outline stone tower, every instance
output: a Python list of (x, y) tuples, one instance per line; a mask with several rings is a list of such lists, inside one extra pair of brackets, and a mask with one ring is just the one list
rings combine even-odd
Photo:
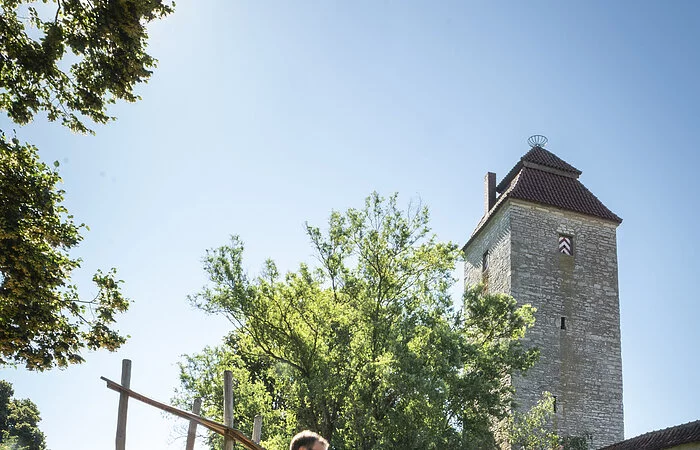
[(624, 438), (616, 228), (623, 221), (605, 206), (578, 180), (582, 172), (543, 148), (546, 138), (534, 137), (529, 140), (532, 147), (497, 185), (495, 173), (487, 173), (485, 181), (485, 213), (465, 246), (465, 283), (469, 285), (485, 281), (489, 291), (508, 293), (521, 304), (529, 303), (537, 308), (535, 325), (526, 336), (527, 344), (537, 346), (541, 352), (540, 360), (527, 374), (513, 378), (519, 409), (526, 410), (536, 403), (544, 390), (555, 395), (556, 425), (560, 436), (587, 437), (591, 450), (620, 441)]

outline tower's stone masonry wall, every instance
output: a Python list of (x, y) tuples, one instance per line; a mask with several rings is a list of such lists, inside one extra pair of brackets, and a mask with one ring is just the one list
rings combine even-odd
[[(510, 294), (520, 303), (529, 303), (537, 308), (536, 323), (524, 338), (542, 351), (540, 361), (524, 377), (514, 377), (518, 402), (524, 410), (534, 405), (543, 391), (550, 391), (556, 398), (556, 416), (560, 436), (590, 436), (593, 449), (623, 440), (622, 380), (616, 238), (616, 224), (591, 217), (517, 200), (509, 200), (507, 204), (511, 244), (510, 261)], [(573, 237), (573, 257), (558, 252), (558, 238), (561, 233)], [(561, 317), (565, 318), (565, 330), (561, 329)]]
[[(489, 251), (488, 285), (491, 292), (503, 292), (511, 295), (521, 304), (529, 303), (537, 308), (535, 325), (526, 335), (526, 344), (540, 348), (540, 361), (526, 375), (513, 377), (519, 409), (525, 410), (534, 405), (545, 390), (556, 396), (556, 420), (560, 436), (588, 436), (591, 440), (589, 448), (594, 449), (623, 440), (622, 377), (620, 340), (616, 237), (616, 223), (524, 201), (509, 199), (489, 221), (465, 250), (465, 285), (482, 282), (482, 259), (484, 252)], [(559, 234), (573, 237), (573, 257), (558, 253)], [(561, 317), (565, 318), (565, 330), (561, 329)]]
[[(471, 243), (465, 255), (465, 285), (470, 286), (483, 282), (486, 277), (489, 291), (506, 293), (510, 293), (511, 265), (510, 261), (511, 257), (510, 212), (508, 208), (501, 208), (480, 233), (478, 237)], [(489, 268), (485, 274), (482, 269), (483, 254), (488, 251)]]

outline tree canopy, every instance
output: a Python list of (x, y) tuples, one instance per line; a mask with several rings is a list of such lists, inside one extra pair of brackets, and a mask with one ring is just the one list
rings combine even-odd
[(204, 264), (211, 283), (190, 300), (208, 313), (225, 315), (234, 326), (222, 345), (185, 358), (181, 365), (181, 385), (175, 401), (187, 406), (193, 397), (202, 396), (204, 415), (221, 418), (221, 374), (225, 369), (234, 371), (236, 404), (234, 414), (237, 428), (250, 429), (255, 413), (264, 416), (263, 443), (268, 449), (283, 449), (297, 429), (308, 428), (320, 432), (335, 448), (386, 449), (488, 448), (496, 445), (491, 426), (506, 417), (513, 402), (508, 375), (528, 369), (537, 358), (537, 350), (524, 348), (521, 339), (533, 320), (533, 309), (501, 294), (489, 294), (480, 286), (465, 292), (463, 310), (455, 310), (450, 294), (455, 266), (461, 255), (455, 243), (441, 242), (430, 232), (428, 209), (419, 205), (400, 210), (395, 195), (385, 200), (375, 193), (366, 199), (364, 208), (332, 213), (326, 230), (306, 225), (318, 266), (301, 265), (296, 271), (281, 275), (272, 260), (266, 262), (259, 276), (249, 278), (243, 266), (243, 243), (236, 236), (225, 246), (206, 252)]
[(172, 12), (172, 7), (160, 0), (61, 0), (37, 2), (32, 0), (0, 0), (0, 106), (14, 123), (21, 125), (29, 123), (37, 112), (44, 111), (50, 121), (59, 120), (73, 131), (88, 132), (84, 118), (103, 124), (112, 119), (107, 113), (107, 106), (119, 100), (132, 102), (140, 99), (134, 92), (134, 86), (149, 79), (157, 61), (145, 51), (148, 37), (146, 24)]
[(57, 187), (60, 180), (58, 173), (39, 160), (36, 148), (22, 144), (16, 139), (9, 140), (0, 134), (0, 364), (21, 363), (29, 369), (39, 370), (81, 362), (80, 351), (85, 348), (93, 349), (104, 348), (115, 350), (126, 340), (110, 327), (114, 321), (114, 314), (127, 310), (129, 302), (121, 294), (114, 270), (107, 273), (98, 272), (93, 277), (97, 294), (93, 299), (83, 301), (79, 298), (76, 286), (69, 284), (71, 271), (79, 266), (80, 261), (69, 256), (68, 251), (80, 242), (80, 225), (75, 224), (63, 204), (64, 192)]
[(13, 399), (14, 391), (12, 386), (8, 381), (0, 380), (0, 449), (46, 450), (45, 437), (38, 427), (38, 423), (41, 419), (37, 406), (28, 399)]
[[(82, 225), (77, 225), (62, 203), (65, 193), (59, 187), (58, 163), (52, 169), (39, 160), (37, 148), (6, 135), (7, 127), (0, 122), (0, 364), (17, 363), (35, 371), (84, 361), (80, 350), (104, 348), (114, 350), (126, 339), (111, 328), (115, 314), (127, 310), (129, 302), (122, 296), (114, 270), (95, 273), (96, 296), (87, 300), (81, 299), (70, 277), (72, 271), (80, 266), (80, 260), (69, 256), (68, 252), (80, 242)], [(45, 0), (41, 2), (22, 0), (0, 0), (0, 108), (15, 125), (26, 125), (39, 113), (45, 113), (49, 121), (58, 121), (75, 132), (91, 132), (86, 122), (105, 123), (113, 118), (108, 115), (107, 106), (119, 100), (131, 102), (139, 99), (133, 88), (149, 79), (157, 61), (146, 52), (148, 23), (172, 12), (172, 6), (158, 0)]]

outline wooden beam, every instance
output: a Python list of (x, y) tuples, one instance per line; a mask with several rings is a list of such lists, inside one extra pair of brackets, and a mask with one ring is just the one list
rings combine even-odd
[(202, 426), (223, 436), (227, 436), (237, 441), (249, 450), (266, 450), (254, 442), (239, 430), (228, 427), (222, 424), (209, 419), (204, 418), (183, 410), (164, 404), (124, 387), (117, 383), (104, 377), (99, 377), (107, 383), (107, 387), (118, 392), (128, 394), (128, 396), (142, 402), (182, 418), (193, 421)]
[[(128, 403), (129, 396), (125, 393), (121, 393), (119, 401), (118, 412), (116, 436), (115, 439), (116, 450), (125, 450)], [(127, 359), (122, 359), (121, 385), (127, 388), (130, 388), (131, 365), (131, 361)]]
[[(224, 407), (223, 411), (224, 419), (224, 424), (228, 427), (233, 428), (233, 382), (232, 373), (229, 369), (224, 372)], [(233, 450), (234, 442), (233, 440), (225, 437), (224, 444), (224, 450)]]
[[(191, 420), (188, 429), (187, 439), (186, 444), (186, 450), (194, 450), (194, 446), (195, 442), (196, 434), (197, 423)], [(192, 413), (196, 415), (200, 414), (202, 399), (198, 397), (194, 399), (192, 410)]]
[(254, 423), (253, 427), (252, 440), (257, 444), (259, 444), (261, 440), (262, 422), (262, 416), (257, 414), (254, 418)]

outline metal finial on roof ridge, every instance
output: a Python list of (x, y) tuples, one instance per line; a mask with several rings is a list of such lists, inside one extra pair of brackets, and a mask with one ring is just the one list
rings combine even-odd
[(537, 147), (543, 148), (549, 140), (543, 135), (533, 135), (528, 138), (527, 142), (532, 148)]

